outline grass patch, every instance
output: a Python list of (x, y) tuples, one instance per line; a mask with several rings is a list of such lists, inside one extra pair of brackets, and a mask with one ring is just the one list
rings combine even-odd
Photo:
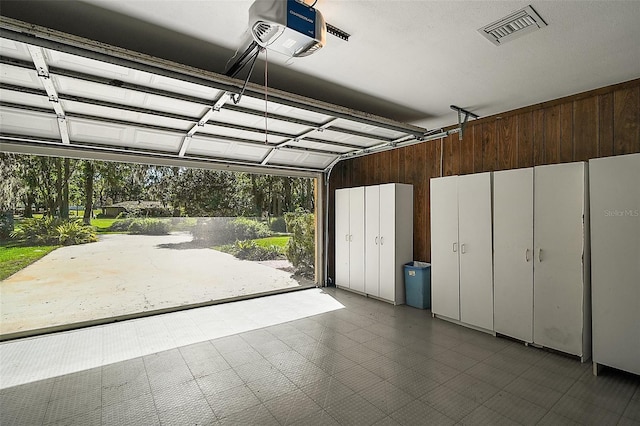
[(291, 236), (275, 236), (271, 237), (252, 240), (259, 246), (262, 247), (267, 248), (271, 246), (276, 246), (284, 250), (285, 249)]
[(11, 242), (0, 244), (0, 280), (3, 280), (48, 254), (60, 246), (57, 245), (47, 246), (21, 246), (20, 243)]
[(109, 229), (113, 223), (119, 220), (120, 219), (108, 218), (102, 218), (98, 219), (91, 219), (91, 225), (95, 227), (98, 233), (104, 233), (109, 231)]

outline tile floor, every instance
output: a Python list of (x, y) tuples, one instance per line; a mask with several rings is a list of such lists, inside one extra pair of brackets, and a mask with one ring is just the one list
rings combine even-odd
[[(233, 304), (226, 312), (262, 314), (267, 327), (239, 329), (226, 319), (234, 334), (191, 343), (205, 336), (203, 324), (221, 321), (220, 312), (194, 310), (197, 337), (180, 339), (181, 333), (189, 333), (182, 313), (164, 316), (164, 331), (151, 326), (138, 328), (136, 349), (126, 359), (111, 363), (107, 349), (129, 339), (103, 326), (101, 351), (90, 351), (94, 342), (77, 337), (75, 344), (70, 346), (71, 333), (45, 337), (50, 353), (56, 353), (56, 337), (68, 341), (57, 344), (100, 360), (76, 364), (75, 372), (61, 375), (54, 363), (64, 360), (37, 349), (38, 338), (0, 344), (0, 359), (5, 365), (0, 383), (0, 424), (5, 425), (290, 425), (427, 425), (431, 424), (494, 425), (562, 425), (567, 424), (640, 425), (640, 377), (606, 368), (598, 378), (592, 376), (589, 364), (431, 318), (430, 313), (405, 306), (396, 307), (336, 289), (319, 290), (315, 289), (261, 299)], [(7, 372), (6, 361), (13, 367), (26, 364), (15, 360), (19, 351), (39, 375), (21, 381)], [(151, 353), (145, 347), (160, 348), (162, 339), (171, 340), (174, 347)], [(329, 299), (335, 302), (320, 310), (313, 305)], [(301, 317), (301, 305), (313, 310)], [(295, 310), (294, 320), (282, 313)]]

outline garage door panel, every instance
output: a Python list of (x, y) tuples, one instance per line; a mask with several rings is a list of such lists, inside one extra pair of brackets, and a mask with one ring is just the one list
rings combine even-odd
[(333, 152), (344, 153), (348, 152), (352, 150), (352, 148), (336, 145), (311, 141), (304, 139), (298, 140), (300, 141), (289, 143), (293, 146), (297, 146), (314, 149), (324, 150)]
[(0, 89), (0, 100), (11, 103), (35, 107), (38, 107), (47, 109), (51, 109), (53, 114), (53, 109), (49, 100), (46, 96), (37, 95), (25, 93), (18, 92), (12, 90)]
[(81, 119), (72, 118), (68, 118), (69, 136), (72, 141), (76, 140), (80, 141), (93, 142), (105, 145), (122, 146), (133, 146), (133, 133), (134, 129), (121, 125), (105, 123), (99, 123)]
[(27, 88), (38, 89), (43, 89), (42, 84), (40, 81), (35, 68), (32, 70), (5, 64), (0, 64), (0, 70), (1, 82)]
[[(309, 121), (320, 124), (325, 122), (332, 118), (331, 116), (284, 105), (271, 101), (267, 101), (267, 112), (269, 113), (283, 115), (297, 119)], [(265, 111), (265, 98), (256, 98), (244, 95), (240, 101), (239, 106), (263, 112)]]
[(207, 139), (194, 137), (191, 142), (187, 150), (187, 154), (213, 157), (220, 158), (226, 157), (236, 159), (241, 159), (250, 161), (259, 162), (266, 155), (269, 150), (268, 146), (255, 145), (238, 143), (213, 139)]
[(370, 134), (375, 137), (379, 137), (392, 140), (400, 138), (406, 135), (406, 133), (394, 131), (369, 124), (356, 122), (343, 119), (339, 119), (332, 123), (332, 127), (355, 131), (362, 133)]
[(31, 57), (27, 47), (25, 44), (6, 39), (0, 39), (0, 51), (2, 51), (2, 55), (15, 59), (26, 61), (31, 61)]
[(95, 105), (90, 105), (73, 101), (61, 101), (61, 105), (66, 113), (71, 114), (75, 113), (92, 115), (98, 117), (130, 121), (134, 123), (146, 124), (173, 128), (185, 132), (194, 124), (188, 121), (161, 117), (149, 114), (134, 112), (126, 110)]
[(313, 168), (317, 168), (321, 169), (327, 167), (333, 160), (335, 156), (316, 153), (311, 153), (303, 151), (284, 149), (278, 149), (271, 159), (271, 162), (275, 164)]
[[(265, 142), (265, 137), (264, 133), (254, 132), (247, 131), (223, 127), (209, 124), (202, 127), (201, 132), (204, 134), (208, 134), (221, 136), (225, 136), (244, 139), (259, 142)], [(267, 141), (271, 144), (277, 144), (285, 141), (285, 138), (271, 134), (268, 134)]]
[(136, 130), (134, 134), (134, 146), (140, 148), (152, 150), (157, 150), (171, 152), (177, 152), (179, 149), (183, 139), (181, 136), (158, 131), (145, 130)]
[(0, 110), (0, 129), (2, 133), (22, 135), (36, 137), (60, 139), (60, 134), (56, 117), (54, 113), (48, 114), (2, 107)]

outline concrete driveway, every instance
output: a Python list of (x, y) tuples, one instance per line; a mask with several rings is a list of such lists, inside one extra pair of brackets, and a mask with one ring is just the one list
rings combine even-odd
[(148, 236), (113, 234), (100, 236), (100, 240), (95, 243), (60, 248), (0, 283), (0, 334), (4, 335), (31, 330), (59, 326), (63, 324), (78, 323), (198, 303), (299, 286), (298, 282), (287, 272), (254, 262), (240, 260), (230, 255), (207, 248), (193, 247), (190, 234), (174, 234), (163, 236)]

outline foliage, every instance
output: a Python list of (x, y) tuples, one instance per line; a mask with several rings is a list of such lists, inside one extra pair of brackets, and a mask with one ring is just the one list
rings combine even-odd
[(11, 212), (0, 212), (0, 239), (7, 239), (14, 230), (14, 221), (13, 216)]
[(56, 218), (49, 216), (42, 218), (31, 218), (22, 220), (19, 225), (11, 234), (11, 238), (24, 241), (27, 245), (51, 245), (56, 244), (71, 245), (88, 243), (97, 241), (97, 237), (93, 228), (89, 226), (84, 225), (81, 220), (72, 220)]
[(13, 243), (12, 244), (4, 245), (0, 251), (0, 280), (4, 280), (18, 271), (38, 260), (58, 247), (54, 245), (24, 246)]
[(271, 237), (253, 240), (258, 246), (265, 247), (276, 246), (282, 249), (283, 254), (290, 238), (289, 236), (275, 236)]
[(169, 233), (170, 229), (170, 224), (167, 222), (159, 219), (149, 218), (136, 218), (129, 224), (128, 230), (131, 234), (154, 235), (165, 235)]
[(240, 259), (254, 261), (275, 260), (283, 257), (282, 248), (275, 245), (265, 246), (258, 245), (254, 240), (247, 240), (245, 241), (236, 241), (235, 243), (218, 247), (219, 250), (232, 255)]
[(313, 277), (315, 264), (315, 220), (313, 214), (298, 209), (295, 213), (289, 213), (285, 214), (285, 218), (287, 225), (287, 229), (292, 235), (288, 243), (286, 250), (287, 259), (292, 263), (297, 273), (302, 276)]
[(108, 229), (108, 231), (113, 232), (125, 232), (129, 231), (130, 226), (134, 220), (135, 219), (131, 218), (129, 219), (115, 219), (111, 224)]
[(279, 216), (272, 219), (269, 226), (270, 228), (273, 232), (282, 233), (286, 232), (286, 222), (283, 216)]
[(232, 244), (235, 241), (243, 241), (269, 237), (271, 233), (266, 224), (257, 220), (242, 217), (236, 218), (199, 218), (191, 231), (195, 240), (202, 241), (215, 246), (228, 244)]
[(63, 223), (56, 228), (58, 235), (59, 243), (63, 245), (75, 245), (98, 241), (96, 234), (92, 227), (84, 225), (81, 220), (76, 220), (74, 221), (68, 221)]
[(235, 238), (240, 241), (254, 239), (265, 238), (271, 235), (271, 232), (266, 224), (256, 220), (243, 217), (239, 217), (231, 221), (232, 232)]

